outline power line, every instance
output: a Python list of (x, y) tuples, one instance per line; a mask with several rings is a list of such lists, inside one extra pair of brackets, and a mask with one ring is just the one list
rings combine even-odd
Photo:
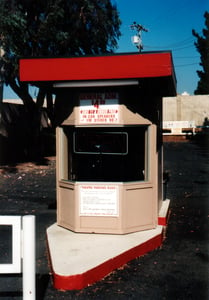
[(194, 46), (194, 41), (192, 37), (188, 37), (184, 39), (174, 43), (172, 43), (165, 45), (158, 47), (160, 46), (152, 45), (144, 45), (148, 48), (156, 48), (158, 49), (163, 47), (164, 48), (174, 48), (179, 49), (180, 46), (180, 50), (183, 46), (188, 47)]
[(199, 65), (199, 63), (190, 63), (190, 64), (176, 65), (174, 63), (175, 68), (179, 67), (183, 67), (195, 65)]
[(175, 56), (175, 59), (190, 59), (199, 58), (199, 56), (177, 56), (179, 57)]
[[(144, 47), (149, 48), (156, 49), (160, 49), (165, 48), (163, 49), (169, 48), (173, 51), (176, 51), (188, 48), (191, 48), (195, 46), (192, 44), (189, 45), (184, 47), (180, 47), (174, 48), (168, 45), (166, 46), (167, 45), (158, 46), (144, 45)], [(172, 48), (174, 49), (171, 49)]]
[(172, 49), (173, 53), (175, 51), (178, 51), (189, 48), (193, 48), (195, 46), (193, 45), (189, 45), (191, 46), (179, 47), (181, 48)]

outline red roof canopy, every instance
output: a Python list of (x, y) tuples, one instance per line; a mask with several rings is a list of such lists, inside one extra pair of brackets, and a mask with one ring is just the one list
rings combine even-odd
[(174, 73), (172, 60), (172, 56), (170, 52), (155, 52), (157, 53), (121, 54), (102, 56), (63, 58), (42, 58), (20, 59), (20, 80), (23, 81), (33, 82), (48, 81), (66, 81), (89, 80), (123, 79), (136, 78), (167, 77), (173, 76)]

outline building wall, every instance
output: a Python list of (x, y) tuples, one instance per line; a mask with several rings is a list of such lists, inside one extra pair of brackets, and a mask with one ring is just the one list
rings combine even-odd
[(198, 126), (202, 126), (205, 122), (205, 121), (209, 119), (209, 95), (179, 95), (175, 97), (167, 97), (163, 98), (163, 121), (195, 121), (195, 125)]

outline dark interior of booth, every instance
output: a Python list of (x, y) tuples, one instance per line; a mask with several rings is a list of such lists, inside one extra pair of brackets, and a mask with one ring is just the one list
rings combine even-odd
[[(124, 182), (131, 181), (147, 181), (149, 178), (149, 137), (149, 125), (141, 124), (113, 126), (104, 124), (105, 126), (77, 126), (61, 125), (68, 140), (68, 180), (73, 181), (96, 181), (105, 182), (109, 181), (113, 182), (120, 181)], [(157, 140), (156, 151), (160, 149), (162, 141), (160, 131), (160, 126), (162, 115), (162, 99), (161, 90), (165, 88), (167, 94), (173, 93), (169, 88), (169, 83), (168, 78), (155, 79), (139, 80), (139, 85), (117, 87), (87, 88), (83, 88), (79, 90), (75, 89), (63, 89), (59, 96), (61, 100), (60, 104), (61, 112), (64, 110), (70, 112), (73, 106), (79, 106), (79, 92), (86, 93), (94, 92), (98, 93), (115, 92), (119, 93), (120, 103), (123, 103), (132, 113), (136, 113), (147, 119), (153, 124), (157, 125)]]
[(68, 169), (68, 180), (77, 181), (99, 181), (106, 182), (110, 181), (114, 182), (121, 181), (137, 181), (146, 180), (147, 174), (147, 165), (145, 152), (146, 146), (146, 137), (148, 126), (132, 126), (118, 127), (80, 128), (68, 126), (64, 126), (64, 132), (68, 139), (68, 160), (69, 164)]

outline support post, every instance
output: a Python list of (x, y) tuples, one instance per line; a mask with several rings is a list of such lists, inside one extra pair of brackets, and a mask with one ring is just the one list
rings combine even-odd
[(36, 273), (35, 268), (35, 216), (29, 215), (25, 216), (24, 215), (22, 219), (23, 225), (22, 223), (23, 235), (23, 265), (22, 269), (23, 273), (23, 299), (26, 300), (35, 300), (36, 297), (35, 292), (35, 277)]

